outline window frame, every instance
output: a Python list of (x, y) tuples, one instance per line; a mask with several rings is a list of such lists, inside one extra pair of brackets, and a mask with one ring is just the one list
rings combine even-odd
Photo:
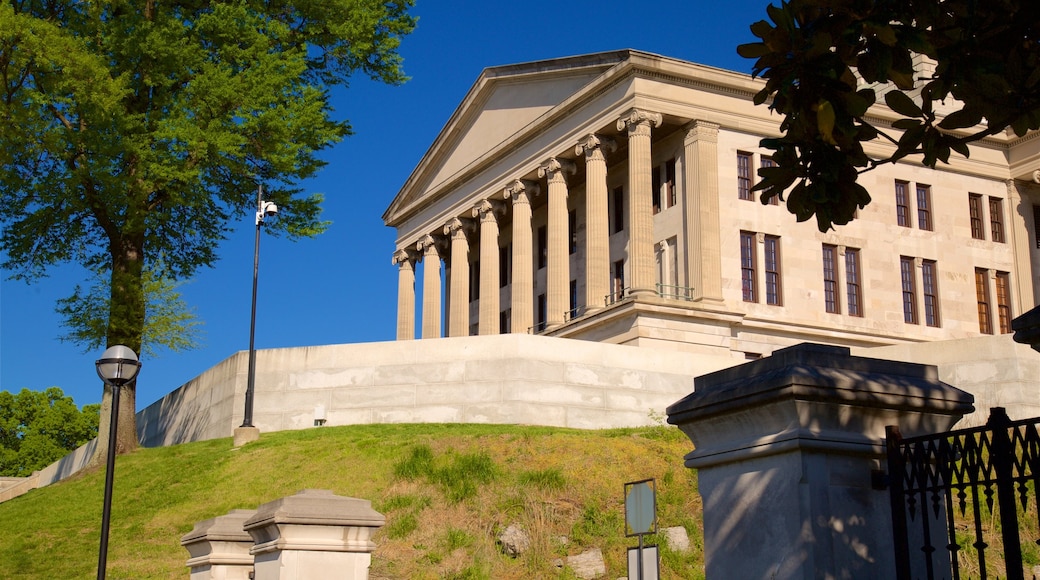
[(755, 246), (756, 236), (753, 232), (740, 231), (740, 238), (741, 273), (742, 289), (742, 298), (744, 302), (754, 303), (758, 303), (756, 264), (756, 248)]
[(985, 229), (983, 224), (982, 205), (983, 196), (981, 194), (969, 193), (969, 218), (972, 238), (978, 240), (985, 240)]
[(904, 318), (904, 322), (908, 324), (918, 324), (918, 316), (916, 304), (916, 280), (914, 258), (902, 256), (900, 256), (900, 264), (902, 299)]
[(895, 194), (896, 208), (897, 226), (911, 228), (910, 215), (910, 210), (908, 194), (909, 186), (909, 182), (901, 180), (895, 180)]
[(1007, 334), (1012, 332), (1011, 324), (1012, 318), (1011, 289), (1010, 291), (1010, 275), (1008, 272), (996, 271), (995, 276), (996, 298), (998, 317), (998, 327), (1001, 334)]
[(830, 244), (822, 244), (823, 277), (825, 310), (828, 313), (841, 314), (841, 307), (838, 288), (839, 288), (839, 282), (837, 272), (838, 250), (837, 246)]
[(783, 306), (783, 301), (782, 281), (780, 236), (766, 234), (763, 239), (764, 251), (763, 269), (765, 285), (765, 303), (770, 305)]
[(752, 154), (738, 150), (737, 155), (737, 181), (738, 199), (748, 201), (753, 201), (754, 197), (751, 191), (752, 185)]
[(975, 280), (977, 303), (977, 310), (979, 322), (979, 332), (983, 334), (993, 334), (993, 328), (990, 309), (990, 300), (988, 284), (988, 274), (986, 269), (979, 268), (975, 268)]
[(1003, 199), (998, 197), (989, 196), (989, 214), (991, 230), (991, 240), (996, 243), (1006, 243), (1006, 239), (1003, 212)]
[(862, 286), (860, 281), (861, 277), (860, 252), (859, 248), (845, 248), (845, 262), (846, 298), (847, 314), (851, 316), (863, 317)]
[(941, 327), (940, 307), (937, 266), (937, 262), (933, 260), (922, 260), (921, 268), (923, 305), (925, 324), (931, 327)]
[(918, 228), (925, 231), (933, 231), (933, 224), (931, 206), (931, 189), (930, 185), (920, 184), (915, 184), (918, 222)]

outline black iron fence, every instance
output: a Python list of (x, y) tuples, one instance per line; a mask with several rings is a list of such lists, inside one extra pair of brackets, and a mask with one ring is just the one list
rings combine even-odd
[(931, 435), (903, 439), (895, 427), (886, 428), (889, 482), (891, 493), (897, 580), (921, 579), (1006, 578), (1010, 580), (1037, 579), (1033, 568), (1040, 565), (1040, 512), (1037, 505), (1037, 487), (1040, 482), (1040, 418), (1011, 422), (1003, 408), (995, 407), (985, 426)]

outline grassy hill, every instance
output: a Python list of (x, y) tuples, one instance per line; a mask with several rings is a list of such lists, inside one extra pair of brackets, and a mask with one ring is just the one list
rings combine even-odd
[[(683, 467), (682, 456), (692, 449), (688, 439), (673, 427), (584, 431), (555, 428), (482, 425), (375, 425), (321, 428), (265, 434), (257, 441), (235, 451), (230, 438), (140, 451), (117, 459), (107, 575), (113, 579), (188, 578), (187, 553), (178, 542), (198, 521), (224, 514), (234, 508), (250, 508), (308, 488), (332, 490), (335, 494), (368, 499), (388, 520), (376, 535), (371, 578), (459, 579), (572, 578), (570, 571), (556, 567), (555, 561), (596, 546), (603, 551), (609, 580), (625, 576), (625, 549), (638, 541), (624, 536), (623, 483), (656, 477), (659, 527), (684, 526), (691, 537), (691, 550), (682, 554), (668, 549), (663, 538), (647, 537), (647, 544), (661, 544), (662, 578), (703, 578), (700, 504), (694, 472)], [(0, 504), (0, 578), (91, 578), (95, 577), (105, 472), (98, 469)], [(532, 548), (516, 559), (503, 555), (495, 542), (499, 533), (511, 524), (518, 524), (531, 534)]]

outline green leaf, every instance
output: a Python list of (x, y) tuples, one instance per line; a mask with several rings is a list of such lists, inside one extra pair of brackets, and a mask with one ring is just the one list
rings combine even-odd
[(885, 101), (889, 108), (901, 115), (908, 117), (922, 117), (922, 110), (911, 98), (901, 91), (893, 90), (885, 93)]

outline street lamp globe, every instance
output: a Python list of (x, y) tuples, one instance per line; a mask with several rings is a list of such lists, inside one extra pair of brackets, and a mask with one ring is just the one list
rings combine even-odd
[(115, 345), (105, 350), (100, 359), (96, 361), (96, 367), (97, 373), (104, 383), (113, 386), (120, 387), (134, 380), (142, 366), (132, 348), (122, 345)]

